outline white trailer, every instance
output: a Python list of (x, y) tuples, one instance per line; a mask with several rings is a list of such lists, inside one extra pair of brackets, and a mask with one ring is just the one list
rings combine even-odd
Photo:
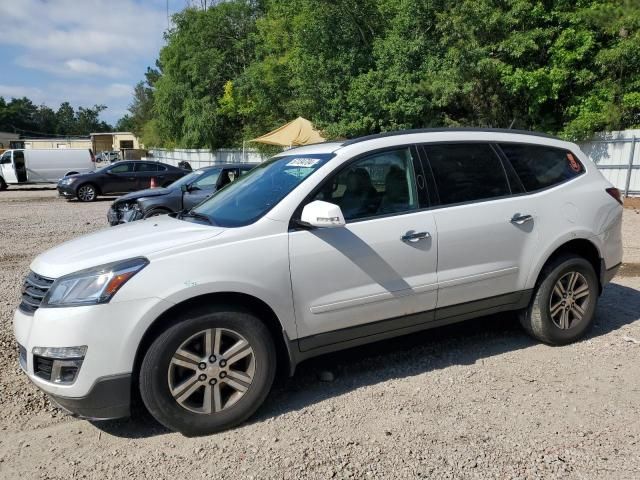
[(55, 183), (64, 176), (92, 171), (96, 168), (94, 155), (90, 149), (15, 149), (5, 151), (0, 158), (0, 190), (7, 188), (7, 185), (20, 184)]

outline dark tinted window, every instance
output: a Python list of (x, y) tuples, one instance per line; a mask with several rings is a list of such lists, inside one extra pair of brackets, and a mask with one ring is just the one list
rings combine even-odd
[(109, 171), (112, 173), (125, 173), (132, 172), (133, 170), (133, 164), (131, 163), (121, 163), (123, 164), (118, 164), (110, 168)]
[(158, 172), (159, 171), (167, 171), (167, 167), (164, 165), (160, 164), (156, 164)]
[(584, 172), (584, 167), (570, 151), (550, 147), (516, 144), (501, 144), (500, 146), (518, 175), (526, 191), (534, 191), (546, 188), (563, 182), (579, 175)]
[(340, 206), (346, 221), (362, 218), (414, 210), (418, 208), (418, 200), (412, 156), (408, 148), (380, 153), (370, 156), (353, 163), (326, 182), (314, 199), (326, 201)]
[(504, 196), (511, 194), (504, 169), (499, 158), (488, 144), (435, 144), (424, 147), (435, 178), (441, 204), (452, 204)]
[(139, 163), (137, 164), (136, 165), (136, 172), (157, 172), (158, 168), (156, 164), (152, 163)]

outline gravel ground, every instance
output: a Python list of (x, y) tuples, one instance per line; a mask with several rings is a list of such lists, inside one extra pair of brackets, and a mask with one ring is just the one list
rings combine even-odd
[[(521, 331), (511, 315), (495, 316), (317, 358), (302, 364), (292, 379), (282, 379), (252, 421), (234, 430), (194, 440), (166, 431), (145, 415), (134, 420), (95, 423), (74, 419), (55, 409), (19, 370), (11, 328), (12, 312), (17, 303), (21, 281), (34, 255), (69, 238), (104, 227), (109, 200), (86, 205), (57, 199), (53, 189), (13, 189), (0, 193), (0, 403), (0, 479), (61, 478), (331, 478), (640, 478), (640, 217), (634, 209), (625, 210), (625, 269), (604, 292), (599, 305), (596, 327), (586, 340), (559, 349), (535, 343)], [(321, 382), (318, 375), (326, 370), (336, 375), (333, 382)]]

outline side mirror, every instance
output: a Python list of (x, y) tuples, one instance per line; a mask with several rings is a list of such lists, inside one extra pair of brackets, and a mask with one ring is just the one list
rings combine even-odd
[(343, 227), (346, 223), (343, 214), (339, 206), (331, 203), (317, 200), (306, 205), (303, 209), (301, 216), (301, 222), (313, 227), (326, 227), (330, 228), (335, 227)]

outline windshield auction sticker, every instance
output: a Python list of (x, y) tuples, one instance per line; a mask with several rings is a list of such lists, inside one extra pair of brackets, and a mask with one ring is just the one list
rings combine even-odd
[(315, 166), (319, 161), (320, 163), (320, 159), (310, 158), (294, 158), (286, 164), (286, 166), (295, 167), (300, 167), (309, 168)]

